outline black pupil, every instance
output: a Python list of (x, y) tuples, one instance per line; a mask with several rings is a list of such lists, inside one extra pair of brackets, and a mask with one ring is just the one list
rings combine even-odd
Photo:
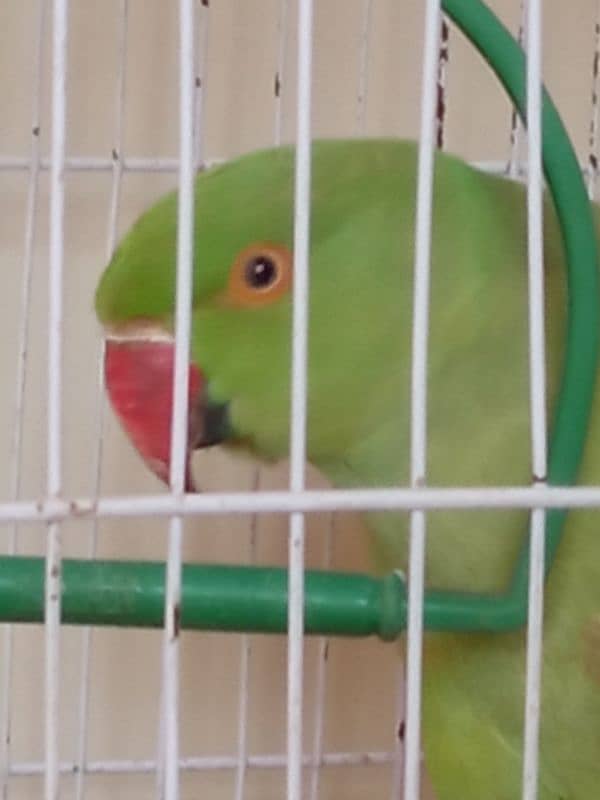
[(269, 287), (275, 279), (277, 274), (277, 268), (272, 258), (265, 255), (258, 255), (249, 260), (246, 266), (246, 279), (249, 286), (256, 289), (263, 289)]

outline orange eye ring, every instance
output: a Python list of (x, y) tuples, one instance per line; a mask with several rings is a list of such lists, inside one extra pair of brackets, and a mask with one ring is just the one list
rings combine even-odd
[(293, 265), (293, 254), (283, 245), (266, 242), (257, 242), (243, 249), (236, 257), (231, 270), (225, 296), (225, 302), (229, 305), (240, 308), (260, 307), (273, 303), (287, 293), (292, 283)]

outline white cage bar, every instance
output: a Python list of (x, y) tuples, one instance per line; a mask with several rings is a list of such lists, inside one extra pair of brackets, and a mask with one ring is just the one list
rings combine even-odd
[[(23, 255), (22, 282), (17, 340), (17, 366), (15, 380), (15, 392), (13, 430), (10, 457), (12, 471), (11, 480), (11, 497), (15, 502), (19, 496), (22, 482), (23, 420), (24, 412), (27, 357), (29, 346), (29, 321), (31, 305), (34, 239), (38, 215), (39, 193), (40, 151), (39, 133), (40, 129), (44, 33), (48, 18), (47, 5), (43, 0), (38, 1), (34, 77), (32, 99), (30, 160)], [(1, 687), (0, 722), (0, 768), (3, 800), (8, 797), (8, 782), (11, 764), (13, 663), (14, 627), (6, 624), (3, 635), (3, 650), (6, 666)], [(9, 537), (7, 551), (10, 556), (18, 553), (18, 524), (14, 522)]]
[[(311, 158), (311, 97), (313, 5), (312, 0), (298, 0), (298, 95), (296, 141), (294, 205), (294, 275), (293, 296), (290, 461), (290, 491), (300, 493), (305, 489), (306, 433), (306, 398), (307, 376), (310, 218)], [(303, 642), (304, 616), (305, 521), (301, 512), (293, 512), (290, 517), (288, 597), (287, 744), (287, 800), (302, 800), (303, 692), (304, 646)]]
[[(68, 0), (53, 0), (52, 94), (51, 181), (50, 210), (48, 354), (47, 475), (47, 493), (50, 498), (59, 496), (62, 486), (62, 337), (63, 315), (64, 221), (64, 162), (66, 147), (66, 107)], [(51, 522), (48, 527), (48, 535), (45, 578), (45, 690), (46, 694), (45, 715), (45, 800), (59, 800), (59, 758), (60, 684), (61, 554), (60, 522)]]
[[(545, 343), (544, 332), (544, 284), (542, 194), (543, 184), (542, 165), (541, 0), (529, 0), (527, 8), (527, 65), (528, 175), (527, 179), (528, 225), (530, 358), (530, 387), (532, 468), (534, 483), (545, 485), (547, 472)], [(528, 609), (523, 788), (523, 800), (535, 800), (537, 796), (542, 646), (545, 531), (546, 515), (544, 509), (533, 509), (531, 519)]]
[[(427, 454), (427, 378), (430, 288), (430, 266), (436, 114), (437, 74), (439, 62), (439, 43), (441, 27), (441, 0), (428, 0), (425, 12), (425, 20), (420, 137), (419, 146), (416, 215), (411, 384), (410, 484), (415, 489), (426, 484)], [(425, 573), (426, 523), (425, 512), (421, 509), (411, 511), (408, 575), (408, 617), (407, 621), (405, 766), (404, 773), (404, 800), (412, 800), (420, 796), (421, 708), (422, 646)]]
[[(128, 23), (129, 0), (121, 0), (119, 10), (117, 56), (118, 62), (115, 97), (115, 122), (112, 177), (109, 203), (106, 244), (106, 256), (107, 260), (111, 257), (117, 242), (117, 228), (119, 216), (123, 175), (122, 158), (126, 88), (126, 51)], [(77, 729), (77, 765), (75, 794), (76, 800), (83, 800), (86, 790), (87, 764), (87, 754), (89, 735), (89, 714), (91, 675), (91, 662), (93, 646), (93, 627), (83, 628), (81, 648), (81, 674), (78, 724)], [(93, 460), (92, 475), (93, 496), (100, 496), (102, 488), (102, 471), (106, 416), (106, 400), (104, 390), (104, 340), (100, 339), (98, 350), (98, 362), (96, 416), (96, 446)], [(91, 526), (88, 548), (88, 557), (92, 559), (96, 557), (99, 532), (99, 519), (93, 519)]]

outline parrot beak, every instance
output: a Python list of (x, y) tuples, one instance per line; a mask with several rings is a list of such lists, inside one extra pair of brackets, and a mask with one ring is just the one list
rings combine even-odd
[[(106, 386), (112, 407), (129, 439), (152, 472), (168, 486), (170, 473), (171, 427), (173, 412), (173, 377), (175, 353), (174, 341), (165, 336), (138, 336), (107, 336), (105, 343), (104, 369)], [(191, 470), (191, 456), (194, 449), (216, 444), (223, 439), (225, 427), (224, 422), (226, 407), (209, 405), (206, 395), (206, 381), (198, 366), (190, 363), (188, 375), (188, 428), (185, 469), (185, 492), (197, 492)]]

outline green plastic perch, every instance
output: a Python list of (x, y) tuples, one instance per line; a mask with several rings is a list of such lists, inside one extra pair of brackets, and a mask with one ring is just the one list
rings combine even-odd
[[(226, 631), (276, 633), (285, 631), (287, 624), (287, 571), (279, 568), (255, 568), (220, 565), (187, 565), (183, 566), (181, 628)], [(164, 623), (164, 607), (165, 565), (155, 562), (64, 560), (62, 564), (62, 619), (64, 623), (122, 626), (162, 627)], [(377, 579), (361, 574), (318, 571), (306, 571), (305, 629), (307, 633), (349, 636), (377, 635), (386, 641), (396, 638), (405, 625), (406, 601), (403, 582), (399, 574)], [(0, 606), (2, 618), (18, 622), (42, 622), (44, 617), (44, 559), (31, 557), (0, 558)]]
[[(575, 482), (583, 450), (593, 398), (598, 355), (599, 299), (596, 240), (590, 205), (576, 157), (558, 113), (545, 91), (543, 101), (543, 159), (545, 176), (558, 213), (568, 266), (568, 316), (565, 361), (552, 434), (547, 479), (551, 485), (568, 485)], [(287, 626), (287, 570), (272, 568), (188, 565), (183, 568), (181, 627), (208, 630), (284, 633)], [(163, 564), (147, 562), (64, 561), (62, 565), (62, 619), (64, 623), (153, 627), (163, 626), (165, 573)], [(306, 572), (305, 623), (306, 633), (351, 636), (376, 635), (385, 640), (395, 639), (406, 625), (406, 594), (404, 578), (398, 573), (379, 579), (363, 575), (312, 571)], [(496, 595), (426, 591), (424, 626), (430, 630), (499, 631), (519, 628), (527, 617), (528, 541), (527, 536), (506, 594)], [(443, 9), (489, 62), (520, 112), (525, 117), (525, 58), (520, 46), (486, 6), (478, 0), (444, 0)], [(9, 622), (42, 622), (44, 609), (44, 562), (42, 558), (4, 557), (0, 559), (0, 619)], [(546, 573), (550, 570), (565, 522), (566, 510), (548, 510), (546, 518)]]

